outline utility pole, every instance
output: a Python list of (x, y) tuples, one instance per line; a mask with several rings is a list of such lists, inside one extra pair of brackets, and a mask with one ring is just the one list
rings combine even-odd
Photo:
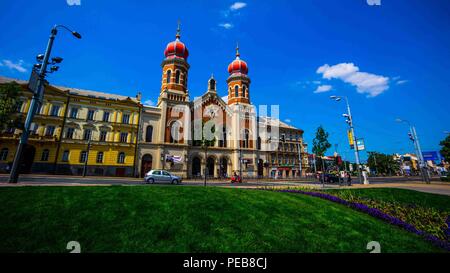
[(360, 163), (359, 152), (357, 143), (357, 139), (355, 135), (354, 128), (353, 119), (348, 99), (346, 96), (330, 96), (330, 99), (337, 101), (339, 101), (343, 98), (345, 99), (347, 108), (347, 114), (342, 115), (347, 118), (346, 122), (347, 122), (350, 128), (351, 133), (352, 137), (352, 140), (354, 144), (355, 155), (355, 159), (358, 171), (358, 177), (360, 184), (362, 180), (361, 173), (361, 168)]
[[(32, 87), (33, 94), (28, 112), (26, 118), (23, 131), (17, 147), (9, 178), (9, 183), (17, 183), (19, 174), (19, 166), (21, 159), (24, 147), (26, 146), (30, 132), (30, 127), (34, 117), (36, 111), (42, 104), (44, 93), (45, 77), (47, 73), (50, 73), (57, 71), (59, 67), (55, 66), (52, 67), (50, 72), (47, 69), (48, 64), (54, 64), (62, 62), (62, 58), (53, 58), (51, 63), (49, 63), (51, 52), (53, 46), (54, 40), (57, 34), (57, 28), (61, 27), (71, 32), (74, 37), (81, 39), (81, 35), (77, 32), (73, 31), (62, 25), (55, 25), (52, 29), (48, 42), (46, 50), (44, 55), (39, 55), (37, 59), (42, 60), (42, 64), (35, 65), (36, 68), (39, 68), (39, 72), (37, 76), (37, 82), (36, 86)], [(34, 68), (31, 74), (35, 73)]]
[(409, 136), (414, 145), (415, 150), (419, 164), (419, 170), (423, 180), (425, 183), (429, 184), (430, 182), (427, 168), (426, 163), (424, 160), (422, 152), (418, 138), (415, 127), (407, 120), (403, 120), (398, 118), (395, 120), (398, 122), (403, 122), (408, 124), (409, 126), (410, 131)]
[(428, 172), (427, 164), (424, 159), (423, 156), (420, 144), (419, 139), (417, 135), (416, 130), (414, 126), (412, 126), (411, 129), (412, 132), (414, 137), (414, 142), (417, 148), (418, 156), (418, 157), (420, 160), (420, 166), (422, 175), (426, 183), (429, 184), (430, 182)]

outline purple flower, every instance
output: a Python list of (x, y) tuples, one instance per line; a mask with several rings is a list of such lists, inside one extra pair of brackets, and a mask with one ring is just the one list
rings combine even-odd
[(445, 232), (445, 234), (448, 242), (449, 239), (450, 241), (450, 215), (449, 215), (446, 220), (447, 228)]
[[(413, 225), (407, 223), (397, 218), (387, 214), (378, 209), (368, 207), (367, 205), (355, 202), (350, 202), (329, 194), (318, 192), (311, 192), (300, 190), (296, 190), (289, 189), (285, 190), (278, 190), (279, 192), (283, 192), (303, 194), (324, 199), (337, 203), (338, 203), (357, 210), (368, 214), (374, 217), (382, 220), (391, 224), (402, 228), (408, 231), (416, 234), (423, 237), (434, 245), (442, 248), (450, 252), (450, 242), (443, 241), (438, 238), (423, 231), (419, 230)], [(448, 216), (446, 222), (447, 222), (447, 226), (446, 235), (448, 239), (450, 236), (450, 216)]]

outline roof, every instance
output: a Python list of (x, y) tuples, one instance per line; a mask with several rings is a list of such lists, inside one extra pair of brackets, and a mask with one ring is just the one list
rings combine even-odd
[[(95, 98), (114, 100), (118, 100), (120, 101), (125, 100), (129, 100), (128, 99), (134, 102), (140, 102), (134, 97), (132, 97), (120, 95), (101, 92), (97, 91), (87, 90), (75, 88), (60, 86), (50, 85), (53, 87), (69, 93), (69, 94), (78, 95)], [(28, 81), (0, 76), (0, 83), (7, 83), (15, 81), (16, 82), (20, 84), (28, 84)]]
[(128, 100), (128, 99), (135, 102), (139, 102), (136, 98), (132, 97), (102, 92), (89, 90), (75, 88), (60, 86), (53, 86), (64, 91), (66, 91), (70, 94), (83, 96), (97, 98), (103, 99), (118, 100)]
[(299, 130), (303, 131), (304, 130), (295, 127), (279, 120), (271, 117), (263, 116), (259, 116), (259, 122), (262, 123), (266, 123), (269, 125), (273, 126), (277, 126), (277, 125), (281, 128), (293, 129), (294, 130)]
[(9, 83), (14, 81), (18, 83), (19, 84), (28, 84), (28, 81), (18, 79), (3, 77), (4, 76), (0, 76), (0, 84), (3, 83)]

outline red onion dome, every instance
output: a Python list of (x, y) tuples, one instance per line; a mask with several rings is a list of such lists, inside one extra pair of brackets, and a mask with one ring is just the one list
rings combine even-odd
[(239, 47), (237, 47), (236, 50), (236, 58), (228, 67), (228, 71), (230, 74), (239, 73), (244, 74), (248, 74), (248, 66), (246, 62), (240, 59)]
[(189, 53), (187, 48), (184, 43), (180, 41), (180, 29), (178, 28), (175, 41), (169, 43), (166, 47), (164, 54), (166, 58), (182, 58), (186, 60), (188, 59)]

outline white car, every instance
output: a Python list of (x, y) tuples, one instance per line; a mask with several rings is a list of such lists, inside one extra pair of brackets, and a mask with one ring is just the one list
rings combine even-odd
[(182, 181), (181, 177), (175, 176), (164, 170), (152, 170), (145, 174), (144, 180), (146, 183), (150, 183), (150, 184), (159, 182), (175, 184), (180, 184)]

